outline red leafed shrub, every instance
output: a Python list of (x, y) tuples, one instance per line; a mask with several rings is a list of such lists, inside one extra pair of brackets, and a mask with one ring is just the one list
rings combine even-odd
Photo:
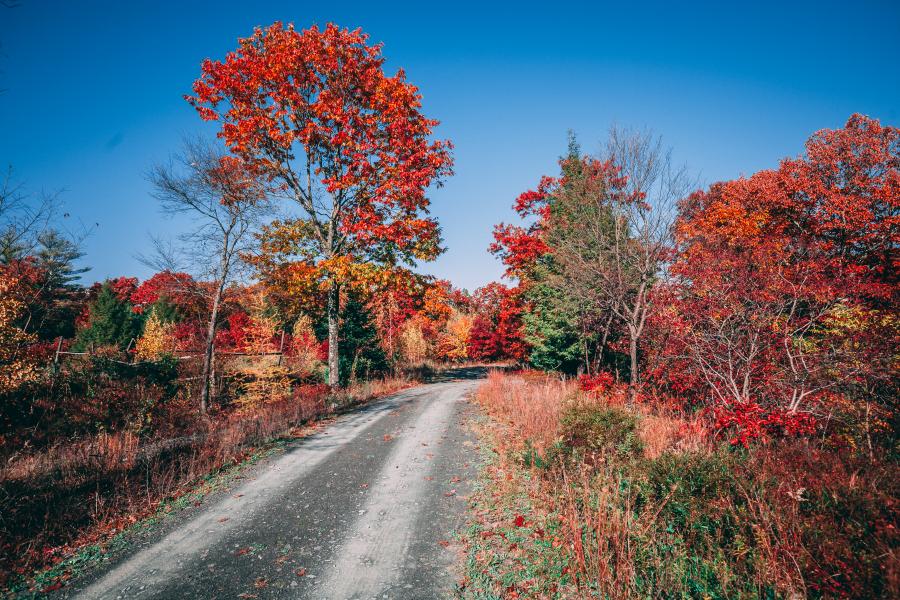
[(474, 319), (469, 333), (469, 337), (467, 343), (467, 353), (469, 358), (473, 360), (494, 360), (498, 355), (500, 350), (494, 328), (490, 321), (482, 315), (477, 315)]
[(602, 371), (593, 375), (583, 374), (578, 377), (578, 383), (581, 390), (587, 392), (592, 392), (597, 394), (602, 393), (608, 390), (614, 385), (615, 381), (614, 377), (610, 372)]
[(247, 330), (251, 323), (249, 315), (243, 311), (237, 311), (229, 315), (226, 321), (228, 326), (217, 333), (216, 341), (217, 345), (224, 348), (243, 349), (244, 347)]
[(203, 332), (198, 324), (191, 322), (185, 321), (176, 324), (172, 334), (176, 341), (176, 348), (181, 351), (190, 351), (202, 347)]
[(732, 435), (729, 441), (733, 445), (749, 446), (751, 442), (768, 437), (796, 437), (815, 433), (816, 421), (813, 415), (803, 412), (790, 412), (778, 409), (766, 409), (754, 402), (715, 406), (712, 410), (716, 430), (721, 435)]

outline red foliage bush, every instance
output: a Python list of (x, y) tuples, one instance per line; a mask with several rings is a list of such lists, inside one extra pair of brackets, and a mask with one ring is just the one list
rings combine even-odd
[(602, 371), (592, 375), (583, 374), (578, 377), (578, 382), (579, 386), (582, 391), (600, 394), (610, 389), (615, 384), (615, 378), (610, 372)]
[(729, 443), (749, 447), (751, 442), (770, 437), (796, 437), (816, 433), (816, 419), (812, 414), (804, 412), (789, 412), (779, 408), (767, 409), (753, 402), (717, 405), (712, 408), (715, 429), (720, 437), (730, 435)]

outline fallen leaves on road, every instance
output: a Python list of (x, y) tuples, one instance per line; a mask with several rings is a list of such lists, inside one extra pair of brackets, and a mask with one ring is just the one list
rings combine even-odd
[(300, 577), (306, 576), (307, 572), (306, 568), (300, 568), (295, 571), (295, 574)]
[(229, 520), (229, 517), (221, 517), (223, 518), (219, 518), (218, 521), (219, 523), (223, 523)]
[(266, 588), (268, 584), (267, 579), (260, 577), (255, 580), (254, 585), (255, 588), (260, 589)]
[(251, 552), (251, 548), (249, 547), (244, 547), (235, 551), (234, 555), (237, 556), (242, 556), (247, 554)]

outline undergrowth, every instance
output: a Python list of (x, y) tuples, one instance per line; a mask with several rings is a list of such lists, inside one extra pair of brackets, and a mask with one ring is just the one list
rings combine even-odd
[(202, 429), (185, 436), (165, 440), (137, 437), (130, 433), (108, 434), (53, 447), (39, 453), (20, 456), (0, 468), (0, 557), (3, 565), (0, 582), (11, 593), (41, 590), (67, 581), (86, 565), (124, 542), (123, 533), (148, 524), (180, 507), (199, 502), (211, 489), (210, 484), (221, 476), (256, 460), (285, 440), (307, 434), (305, 425), (342, 409), (409, 387), (411, 380), (404, 378), (360, 383), (343, 390), (337, 397), (320, 388), (260, 407), (252, 413), (208, 421)]
[(528, 471), (498, 454), (499, 443), (496, 436), (503, 433), (497, 426), (483, 420), (475, 425), (483, 442), (483, 460), (480, 475), (470, 500), (469, 518), (461, 537), (467, 549), (464, 580), (458, 585), (457, 594), (460, 598), (484, 600), (515, 598), (567, 598), (573, 591), (573, 580), (568, 558), (563, 548), (563, 525), (557, 514), (536, 512), (528, 490), (530, 479)]
[[(900, 471), (889, 458), (879, 461), (813, 440), (785, 440), (743, 448), (717, 443), (695, 416), (635, 405), (610, 404), (600, 395), (585, 395), (566, 382), (529, 381), (513, 375), (493, 374), (475, 396), (490, 416), (497, 453), (485, 474), (485, 488), (477, 498), (474, 512), (505, 509), (497, 520), (506, 526), (514, 510), (547, 531), (553, 522), (559, 554), (553, 558), (566, 569), (565, 575), (533, 570), (530, 560), (543, 565), (547, 558), (531, 543), (517, 561), (500, 560), (472, 561), (489, 549), (472, 534), (469, 570), (471, 589), (490, 591), (466, 597), (499, 597), (666, 598), (886, 598), (900, 595), (900, 576), (897, 497)], [(527, 500), (527, 505), (508, 504), (517, 498)], [(555, 420), (553, 426), (533, 426)]]

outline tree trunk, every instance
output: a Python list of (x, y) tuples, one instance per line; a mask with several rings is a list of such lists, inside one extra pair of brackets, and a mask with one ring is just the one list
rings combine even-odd
[(630, 361), (630, 386), (629, 395), (632, 402), (635, 399), (639, 382), (638, 359), (637, 353), (638, 351), (638, 341), (636, 336), (631, 336), (629, 349)]
[(614, 316), (615, 316), (611, 310), (605, 324), (598, 351), (595, 357), (596, 366), (595, 367), (595, 372), (599, 372), (601, 366), (603, 362), (604, 355)]
[(217, 318), (224, 286), (224, 279), (222, 282), (217, 288), (213, 300), (210, 318), (207, 329), (206, 342), (203, 361), (201, 377), (201, 391), (200, 410), (201, 414), (206, 414), (210, 396), (212, 373), (212, 368)]
[(332, 388), (337, 388), (340, 382), (339, 363), (339, 311), (340, 291), (339, 284), (333, 282), (328, 292), (327, 306), (328, 328), (328, 385)]

